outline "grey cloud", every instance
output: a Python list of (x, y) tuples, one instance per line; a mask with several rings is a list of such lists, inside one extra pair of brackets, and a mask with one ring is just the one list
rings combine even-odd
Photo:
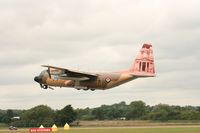
[[(185, 91), (184, 96), (191, 91), (191, 95), (198, 92), (199, 65), (198, 60), (200, 56), (199, 36), (200, 32), (200, 17), (196, 14), (200, 13), (198, 1), (167, 1), (162, 1), (156, 0), (152, 1), (136, 0), (135, 1), (125, 0), (98, 1), (94, 0), (78, 1), (80, 0), (70, 1), (63, 0), (59, 1), (39, 1), (41, 2), (21, 0), (11, 1), (0, 1), (0, 65), (2, 77), (0, 79), (0, 88), (5, 91), (0, 96), (9, 103), (0, 107), (12, 107), (16, 97), (16, 103), (21, 103), (20, 95), (30, 100), (35, 99), (30, 103), (26, 102), (26, 107), (30, 107), (39, 103), (46, 103), (58, 108), (56, 103), (62, 101), (63, 106), (65, 103), (61, 100), (68, 96), (66, 100), (78, 107), (87, 103), (93, 99), (94, 103), (91, 103), (91, 107), (107, 103), (111, 104), (117, 101), (125, 101), (129, 102), (135, 99), (143, 99), (151, 102), (148, 104), (154, 104), (158, 101), (171, 103), (184, 104), (180, 99), (186, 100), (180, 96), (176, 99), (176, 93), (182, 89)], [(111, 71), (127, 69), (129, 68), (141, 47), (143, 42), (151, 42), (153, 45), (155, 58), (157, 77), (152, 79), (146, 79), (136, 80), (114, 89), (103, 92), (99, 91), (95, 92), (84, 92), (66, 88), (56, 91), (55, 100), (54, 104), (49, 102), (53, 93), (41, 90), (33, 81), (33, 77), (45, 68), (39, 66), (43, 64), (47, 64), (89, 71)], [(12, 92), (13, 97), (10, 103), (6, 97), (11, 91), (9, 89), (17, 87)], [(169, 90), (174, 94), (167, 93), (169, 98), (174, 100), (164, 100), (161, 96)], [(187, 100), (191, 99), (187, 104), (196, 104), (197, 95), (192, 100), (189, 96)], [(77, 93), (81, 95), (80, 99), (86, 99), (80, 105), (78, 101)], [(94, 97), (102, 97), (102, 95), (107, 95), (103, 102)], [(157, 98), (152, 100), (149, 93)], [(45, 98), (37, 98), (41, 93)], [(37, 93), (32, 93), (36, 90)], [(109, 98), (112, 94), (112, 99)], [(4, 90), (3, 88), (10, 88)]]

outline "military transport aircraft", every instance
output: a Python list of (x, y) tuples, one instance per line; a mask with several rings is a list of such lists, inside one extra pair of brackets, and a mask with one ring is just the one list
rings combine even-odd
[(34, 80), (40, 84), (41, 88), (46, 89), (48, 88), (53, 89), (52, 87), (70, 87), (78, 89), (89, 90), (89, 89), (93, 91), (96, 89), (103, 90), (111, 88), (118, 86), (127, 82), (138, 78), (151, 77), (155, 77), (155, 71), (153, 53), (152, 45), (150, 44), (143, 44), (143, 45), (139, 53), (130, 69), (122, 71), (112, 72), (99, 73), (95, 73), (76, 71), (65, 68), (58, 67), (46, 65), (42, 65), (43, 67), (47, 67), (48, 69), (41, 72), (40, 75), (35, 77)]

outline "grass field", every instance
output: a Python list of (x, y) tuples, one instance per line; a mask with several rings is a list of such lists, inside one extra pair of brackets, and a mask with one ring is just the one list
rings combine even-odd
[[(138, 127), (134, 128), (128, 127), (121, 127), (114, 128), (116, 127), (108, 128), (96, 128), (92, 127), (94, 128), (72, 128), (68, 131), (64, 131), (63, 129), (59, 129), (56, 133), (89, 133), (200, 133), (200, 127)], [(3, 133), (26, 133), (30, 130), (26, 129), (20, 129), (16, 131), (10, 131), (6, 129), (5, 130), (1, 129), (3, 130), (0, 130), (0, 133), (2, 132)]]
[(120, 120), (105, 120), (101, 121), (97, 120), (99, 121), (79, 121), (79, 126), (82, 127), (127, 127), (131, 126), (129, 127), (142, 126), (174, 126), (181, 125), (179, 126), (188, 125), (200, 125), (200, 121), (196, 120), (192, 121), (186, 120), (176, 120), (163, 122), (159, 121), (140, 120), (122, 120), (124, 121)]

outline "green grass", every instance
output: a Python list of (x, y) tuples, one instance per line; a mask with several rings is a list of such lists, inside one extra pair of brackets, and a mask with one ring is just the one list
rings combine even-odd
[[(200, 128), (123, 128), (119, 129), (85, 129), (77, 130), (77, 129), (75, 130), (71, 130), (67, 133), (198, 133), (200, 132)], [(63, 133), (63, 131), (59, 131), (59, 133)]]
[(200, 121), (195, 121), (197, 120), (193, 121), (185, 120), (187, 121), (181, 120), (177, 121), (177, 120), (161, 122), (162, 121), (157, 121), (141, 120), (129, 120), (131, 121), (127, 120), (124, 121), (120, 120), (105, 120), (103, 121), (79, 121), (79, 126), (84, 127), (120, 127), (127, 126), (125, 127), (130, 126), (132, 127), (137, 126), (159, 126), (176, 125), (200, 125)]
[[(92, 129), (86, 128), (73, 128), (68, 131), (64, 131), (63, 129), (59, 129), (58, 132), (54, 132), (57, 133), (89, 133), (200, 133), (200, 126), (199, 128), (195, 127), (176, 127), (178, 128), (173, 127), (167, 128), (168, 127), (146, 128), (125, 128), (121, 127), (123, 128), (90, 128)], [(27, 133), (28, 131), (28, 129), (20, 129), (17, 131), (12, 131), (15, 133)], [(4, 129), (3, 133), (10, 133), (10, 131), (5, 131)], [(0, 131), (1, 133), (1, 129)]]
[(7, 125), (3, 123), (0, 123), (0, 128), (5, 127), (7, 127)]

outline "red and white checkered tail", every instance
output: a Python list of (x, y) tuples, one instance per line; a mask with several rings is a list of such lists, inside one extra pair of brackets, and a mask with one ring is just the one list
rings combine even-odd
[(154, 61), (152, 45), (150, 44), (143, 44), (143, 45), (139, 53), (129, 71), (134, 75), (140, 77), (154, 77), (155, 75), (155, 70)]

